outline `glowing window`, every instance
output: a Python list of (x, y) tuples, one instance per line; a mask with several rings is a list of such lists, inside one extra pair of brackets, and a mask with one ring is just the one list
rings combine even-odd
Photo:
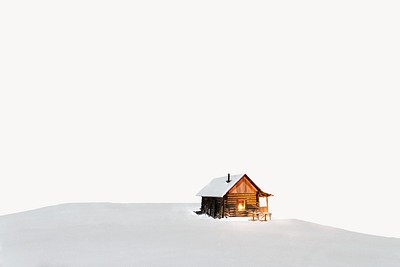
[(246, 208), (246, 201), (244, 200), (238, 200), (238, 210), (241, 211), (245, 210)]

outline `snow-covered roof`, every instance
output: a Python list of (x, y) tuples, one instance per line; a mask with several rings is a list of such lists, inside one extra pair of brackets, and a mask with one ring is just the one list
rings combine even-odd
[(235, 175), (230, 175), (230, 180), (231, 180), (228, 184), (227, 181), (228, 177), (227, 175), (222, 177), (215, 178), (208, 183), (205, 187), (196, 194), (196, 196), (218, 197), (223, 197), (240, 179), (246, 174), (237, 174)]

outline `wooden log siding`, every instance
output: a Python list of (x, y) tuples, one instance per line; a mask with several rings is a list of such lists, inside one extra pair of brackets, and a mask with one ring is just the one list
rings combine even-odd
[[(225, 196), (224, 201), (225, 211), (224, 215), (227, 216), (247, 216), (252, 212), (257, 210), (259, 206), (258, 203), (257, 193), (229, 193)], [(240, 200), (245, 200), (246, 202), (246, 206), (245, 210), (241, 211), (238, 210), (238, 201)]]
[(202, 213), (204, 213), (215, 218), (222, 218), (224, 215), (223, 198), (206, 197), (202, 197), (201, 209)]
[(229, 190), (229, 193), (257, 193), (257, 189), (253, 186), (249, 180), (245, 178), (243, 178), (234, 186)]

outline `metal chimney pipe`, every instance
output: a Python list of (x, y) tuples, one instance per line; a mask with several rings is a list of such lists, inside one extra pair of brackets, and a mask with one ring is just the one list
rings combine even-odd
[(228, 173), (228, 177), (226, 182), (228, 183), (232, 180), (230, 178), (230, 173)]

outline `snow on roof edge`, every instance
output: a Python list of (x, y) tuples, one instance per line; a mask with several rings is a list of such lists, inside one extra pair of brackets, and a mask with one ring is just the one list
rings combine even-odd
[(245, 173), (242, 174), (230, 175), (231, 182), (227, 183), (226, 180), (227, 182), (228, 175), (212, 179), (211, 181), (196, 194), (196, 196), (209, 197), (222, 197), (239, 181), (242, 177), (246, 175)]

